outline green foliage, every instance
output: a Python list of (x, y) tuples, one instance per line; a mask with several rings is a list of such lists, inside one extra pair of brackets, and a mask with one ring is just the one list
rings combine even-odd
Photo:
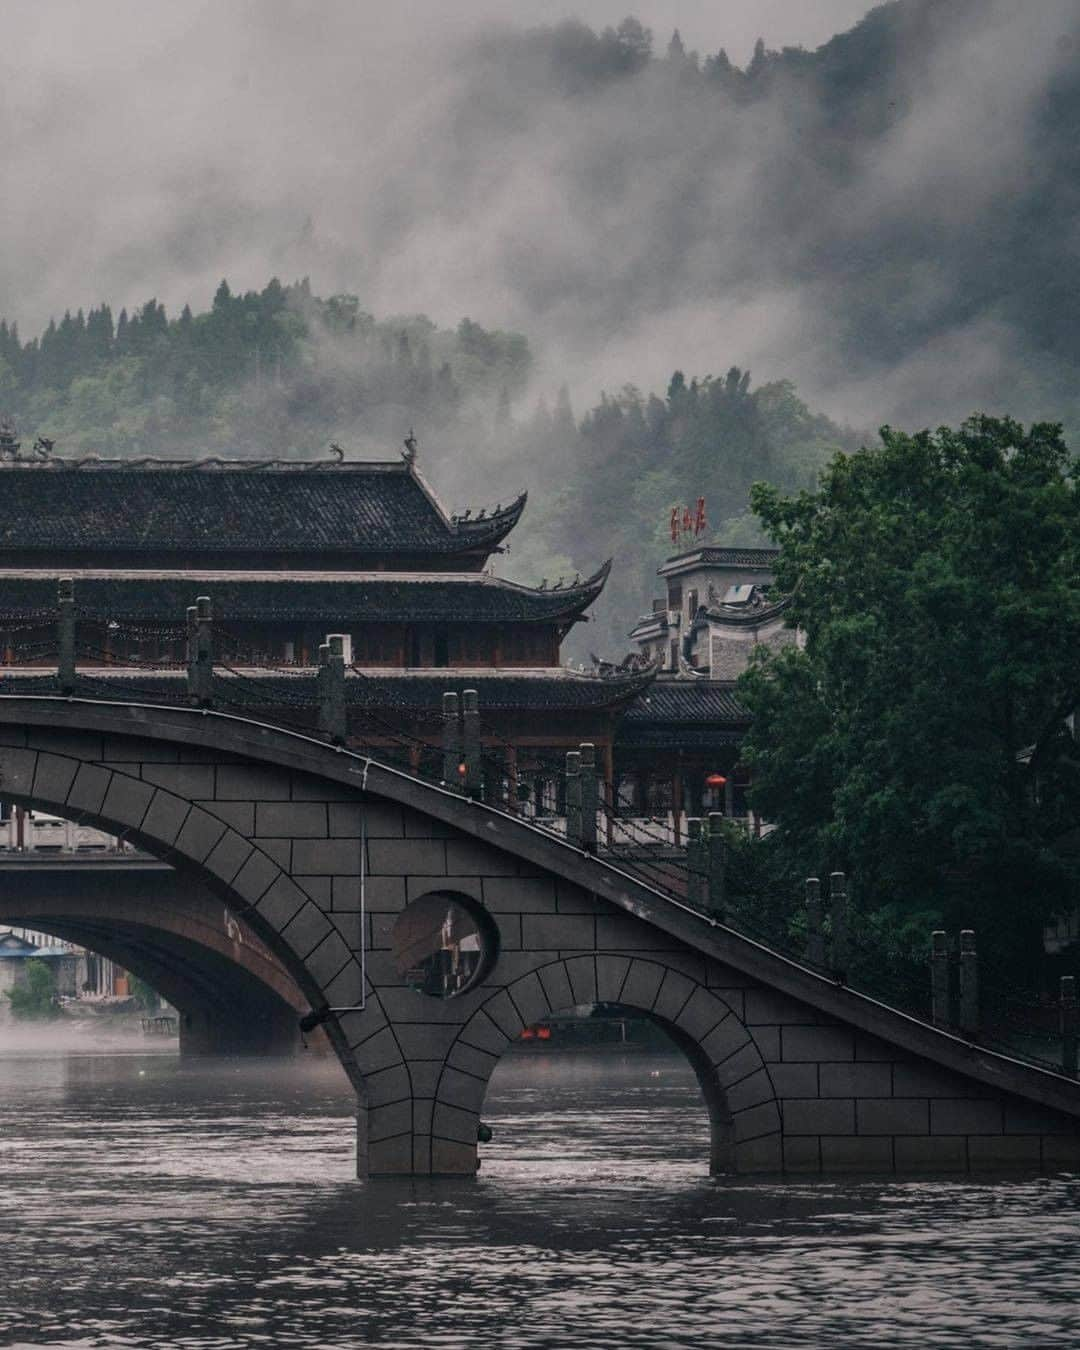
[(459, 421), (463, 403), (489, 404), (519, 396), (529, 376), (533, 356), (521, 334), (486, 329), (466, 318), (456, 332), (441, 330), (424, 316), (395, 317), (381, 322), (361, 309), (357, 296), (315, 297), (306, 281), (285, 287), (275, 278), (261, 291), (235, 295), (223, 280), (208, 312), (194, 314), (187, 307), (172, 321), (155, 298), (130, 315), (122, 309), (115, 325), (108, 305), (51, 322), (40, 338), (23, 343), (15, 327), (0, 321), (0, 410), (56, 440), (64, 453), (188, 455), (195, 451), (290, 456), (333, 439), (376, 440), (388, 434), (396, 444), (412, 420), (442, 427)]
[(853, 444), (851, 433), (812, 413), (784, 380), (752, 389), (748, 372), (732, 366), (723, 377), (688, 378), (676, 371), (663, 398), (629, 386), (600, 400), (578, 423), (564, 386), (550, 409), (543, 400), (532, 418), (515, 418), (515, 405), (527, 388), (533, 361), (526, 337), (463, 318), (455, 330), (443, 330), (422, 314), (377, 319), (348, 293), (320, 299), (304, 281), (287, 287), (274, 279), (260, 292), (234, 293), (223, 280), (208, 311), (170, 318), (156, 298), (114, 320), (108, 304), (51, 324), (42, 338), (23, 343), (14, 327), (0, 321), (0, 411), (13, 413), (27, 434), (48, 434), (62, 455), (309, 455), (332, 440), (369, 454), (385, 455), (415, 423), (423, 445), (425, 470), (454, 483), (454, 505), (483, 506), (528, 487), (532, 496), (528, 520), (512, 541), (512, 571), (523, 582), (590, 572), (609, 555), (619, 563), (587, 635), (572, 635), (567, 654), (583, 660), (590, 648), (610, 657), (624, 654), (629, 623), (651, 598), (656, 565), (675, 548), (668, 532), (671, 505), (706, 497), (710, 530), (701, 542), (761, 543), (761, 526), (747, 511), (750, 484), (765, 477), (787, 489), (809, 485), (833, 448)]
[[(722, 377), (686, 378), (681, 370), (672, 374), (665, 399), (628, 386), (616, 395), (604, 395), (576, 429), (571, 418), (557, 427), (544, 409), (522, 439), (530, 455), (549, 467), (562, 489), (533, 508), (532, 524), (554, 547), (564, 550), (582, 570), (611, 555), (618, 563), (596, 615), (600, 631), (587, 637), (594, 650), (625, 651), (628, 622), (646, 608), (656, 585), (655, 568), (665, 556), (701, 542), (765, 543), (759, 521), (746, 515), (752, 483), (766, 478), (789, 490), (809, 484), (832, 450), (856, 444), (852, 433), (809, 411), (788, 381), (751, 388), (749, 372), (733, 367)], [(709, 526), (703, 539), (673, 542), (668, 529), (672, 504), (693, 502), (704, 495)]]
[(1080, 700), (1080, 572), (1080, 500), (1075, 467), (1057, 426), (975, 416), (959, 428), (909, 436), (884, 427), (880, 447), (834, 457), (818, 489), (787, 498), (773, 486), (758, 485), (752, 495), (754, 509), (781, 547), (776, 588), (792, 598), (788, 618), (806, 634), (805, 648), (760, 655), (739, 686), (755, 717), (745, 752), (754, 772), (756, 807), (779, 824), (775, 842), (806, 872), (848, 871), (864, 914), (934, 913), (949, 927), (974, 926), (983, 948), (1031, 965), (1037, 962), (1042, 922), (1077, 899), (1077, 870), (1063, 845), (1080, 826), (1080, 752), (1063, 721)]
[(53, 974), (48, 964), (42, 960), (31, 958), (25, 962), (23, 981), (7, 992), (13, 1016), (23, 1020), (50, 1020), (62, 1015), (56, 999)]
[(147, 1011), (157, 1011), (161, 1001), (157, 992), (149, 983), (137, 976), (129, 973), (129, 987), (131, 995), (140, 1008)]

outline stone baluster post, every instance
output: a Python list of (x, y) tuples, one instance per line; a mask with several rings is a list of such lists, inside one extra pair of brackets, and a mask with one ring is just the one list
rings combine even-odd
[(187, 609), (188, 631), (188, 685), (190, 702), (198, 706), (209, 707), (212, 702), (213, 653), (211, 600), (208, 596), (199, 596), (195, 605)]
[(1059, 1006), (1060, 1030), (1062, 1041), (1062, 1070), (1066, 1074), (1076, 1078), (1078, 1070), (1078, 1011), (1075, 976), (1062, 976), (1060, 980), (1059, 993)]
[(566, 816), (566, 841), (576, 848), (582, 848), (582, 803), (581, 758), (580, 751), (570, 751), (566, 753), (565, 774)]
[(590, 852), (595, 852), (597, 848), (597, 815), (599, 803), (597, 771), (595, 745), (591, 743), (581, 743), (580, 748), (581, 814), (582, 848)]
[(69, 695), (74, 691), (76, 680), (75, 648), (76, 628), (74, 597), (74, 583), (72, 578), (61, 578), (58, 583), (58, 682), (61, 692)]
[(460, 740), (459, 703), (457, 692), (444, 692), (442, 703), (442, 714), (443, 718), (442, 735), (443, 756), (442, 761), (442, 779), (444, 786), (460, 791), (463, 787), (463, 774), (458, 771), (463, 762)]
[(344, 649), (343, 635), (331, 634), (319, 648), (319, 667), (317, 677), (318, 703), (318, 723), (320, 732), (335, 744), (343, 744), (346, 738), (347, 720), (345, 696)]
[(467, 795), (478, 800), (481, 796), (483, 787), (482, 774), (478, 698), (478, 691), (466, 689), (463, 693), (462, 702), (462, 735), (463, 761), (466, 768), (464, 788)]
[(706, 906), (708, 878), (707, 873), (707, 846), (703, 835), (701, 819), (696, 817), (687, 819), (687, 842), (686, 847), (687, 869), (687, 903), (702, 911)]
[(723, 828), (724, 815), (719, 812), (709, 812), (708, 819), (707, 869), (708, 874), (707, 897), (709, 911), (714, 918), (723, 921), (726, 911), (726, 873), (727, 851)]
[(185, 612), (186, 628), (186, 657), (187, 679), (189, 697), (194, 695), (195, 677), (195, 657), (197, 622), (197, 607), (193, 605), (187, 607)]
[(974, 930), (961, 930), (959, 952), (959, 1030), (971, 1040), (978, 1034), (979, 1019), (978, 960)]
[(834, 974), (841, 979), (846, 978), (850, 962), (850, 919), (846, 877), (843, 872), (835, 872), (830, 875), (830, 886), (829, 903), (831, 922), (832, 953), (831, 968)]
[(945, 930), (936, 930), (932, 932), (931, 971), (932, 1022), (936, 1027), (949, 1028), (952, 1024), (948, 939)]
[(824, 969), (826, 965), (826, 949), (820, 879), (815, 877), (805, 879), (806, 924), (807, 930), (805, 956), (807, 963), (820, 969)]

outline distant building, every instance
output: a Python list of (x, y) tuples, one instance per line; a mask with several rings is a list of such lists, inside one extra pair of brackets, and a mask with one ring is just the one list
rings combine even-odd
[(0, 1019), (10, 1016), (10, 1002), (6, 994), (25, 982), (27, 966), (30, 960), (39, 960), (49, 965), (53, 975), (55, 992), (59, 995), (75, 996), (78, 988), (79, 966), (79, 955), (66, 944), (54, 944), (49, 938), (46, 945), (39, 945), (22, 930), (0, 930)]
[(119, 688), (153, 701), (184, 701), (186, 611), (201, 594), (212, 600), (215, 662), (222, 705), (292, 725), (315, 728), (315, 668), (328, 633), (345, 636), (348, 743), (431, 776), (440, 773), (441, 699), (445, 691), (478, 690), (486, 790), (527, 814), (547, 807), (548, 785), (568, 749), (594, 741), (604, 777), (610, 785), (615, 727), (623, 708), (654, 678), (652, 669), (581, 672), (562, 665), (561, 642), (603, 590), (611, 565), (606, 563), (589, 576), (525, 586), (493, 576), (489, 566), (525, 510), (525, 495), (492, 510), (448, 512), (419, 472), (412, 436), (403, 455), (392, 461), (293, 460), (26, 458), (12, 436), (0, 464), (4, 525), (0, 532), (0, 686), (6, 692), (47, 692), (55, 687), (57, 581), (70, 576), (74, 584), (77, 660), (84, 689)]
[(666, 595), (654, 600), (652, 611), (639, 619), (630, 635), (644, 657), (659, 663), (663, 671), (677, 675), (684, 667), (717, 680), (734, 680), (746, 669), (753, 646), (764, 645), (774, 648), (796, 641), (796, 633), (783, 625), (786, 601), (770, 602), (769, 595), (777, 549), (704, 547), (668, 558), (657, 571), (666, 583)]
[(734, 684), (758, 644), (775, 650), (798, 641), (798, 634), (783, 623), (787, 602), (769, 598), (777, 549), (704, 546), (668, 558), (658, 569), (667, 593), (654, 600), (651, 611), (639, 618), (629, 636), (637, 645), (637, 660), (660, 666), (658, 678), (629, 705), (620, 723), (615, 748), (617, 810), (626, 815), (640, 815), (665, 823), (675, 841), (685, 837), (685, 818), (717, 811), (760, 828), (748, 805), (749, 771), (739, 762), (739, 747), (751, 722), (747, 711), (739, 702)]

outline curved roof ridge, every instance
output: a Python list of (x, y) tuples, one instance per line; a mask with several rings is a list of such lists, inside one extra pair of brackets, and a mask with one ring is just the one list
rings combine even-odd
[(489, 513), (485, 507), (478, 516), (472, 518), (470, 510), (447, 517), (450, 527), (461, 536), (473, 540), (500, 540), (516, 525), (524, 510), (528, 497), (527, 491), (523, 491), (505, 507), (500, 504)]
[(531, 586), (508, 578), (493, 576), (487, 577), (489, 584), (496, 584), (535, 595), (549, 597), (553, 595), (576, 596), (585, 593), (600, 593), (608, 578), (613, 564), (613, 559), (609, 558), (592, 574), (583, 579), (578, 576), (572, 584), (566, 586), (558, 585), (550, 587), (545, 585)]
[(128, 457), (106, 457), (91, 453), (72, 457), (53, 456), (38, 460), (23, 459), (2, 461), (4, 471), (80, 470), (88, 467), (110, 470), (144, 469), (179, 472), (205, 471), (210, 470), (230, 472), (271, 470), (275, 471), (306, 472), (316, 470), (326, 472), (406, 472), (406, 466), (396, 461), (354, 459), (350, 460), (265, 457), (233, 457), (211, 455), (194, 458), (174, 458), (150, 455), (140, 455)]

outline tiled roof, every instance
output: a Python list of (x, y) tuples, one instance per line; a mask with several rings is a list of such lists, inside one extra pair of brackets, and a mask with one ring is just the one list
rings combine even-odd
[(418, 474), (406, 462), (194, 461), (52, 461), (0, 465), (0, 551), (45, 552), (66, 549), (153, 552), (184, 550), (300, 554), (318, 552), (382, 555), (426, 553), (444, 555), (495, 548), (519, 519), (525, 503), (524, 494), (506, 508), (468, 520), (448, 517)]
[(719, 749), (741, 743), (746, 729), (719, 728), (706, 725), (685, 723), (654, 725), (629, 722), (625, 718), (617, 730), (615, 745), (616, 751), (626, 749), (657, 751)]
[(611, 707), (636, 696), (655, 677), (652, 671), (604, 677), (561, 670), (528, 673), (478, 672), (464, 676), (456, 673), (415, 673), (384, 676), (375, 674), (346, 683), (348, 703), (374, 707), (392, 704), (420, 709), (441, 707), (442, 693), (477, 689), (481, 716), (485, 707), (498, 710), (595, 709)]
[[(785, 597), (777, 601), (756, 606), (737, 606), (720, 604), (711, 606), (705, 611), (708, 619), (732, 627), (759, 627), (777, 620), (790, 604), (790, 597)], [(695, 616), (693, 630), (708, 626), (704, 619)]]
[[(349, 707), (437, 713), (440, 709), (443, 693), (477, 689), (480, 710), (514, 711), (579, 710), (613, 708), (637, 696), (655, 676), (653, 670), (601, 677), (557, 668), (528, 671), (400, 671), (347, 672), (345, 687)], [(215, 705), (225, 712), (286, 706), (297, 713), (314, 709), (316, 698), (315, 671), (271, 672), (255, 669), (231, 673), (214, 672)], [(110, 670), (79, 670), (79, 692), (89, 697), (113, 698), (124, 701), (173, 704), (186, 702), (186, 682), (182, 671), (150, 671), (120, 667)], [(55, 674), (34, 674), (11, 667), (0, 669), (0, 694), (28, 695), (60, 692)]]
[(626, 723), (643, 724), (650, 723), (747, 724), (750, 720), (748, 711), (738, 701), (732, 683), (704, 679), (666, 679), (660, 678), (628, 707), (624, 719)]
[(734, 548), (706, 546), (670, 557), (657, 569), (659, 575), (684, 569), (689, 565), (710, 565), (772, 569), (780, 552), (775, 548)]
[[(302, 573), (286, 577), (270, 573), (163, 571), (153, 572), (90, 570), (63, 572), (74, 579), (76, 614), (83, 619), (182, 621), (187, 607), (200, 595), (209, 595), (215, 617), (225, 622), (292, 620), (333, 623), (360, 619), (381, 621), (552, 622), (576, 618), (600, 594), (610, 570), (610, 561), (578, 585), (557, 589), (529, 588), (483, 574)], [(59, 572), (0, 570), (0, 620), (31, 610), (50, 611), (55, 607)]]

